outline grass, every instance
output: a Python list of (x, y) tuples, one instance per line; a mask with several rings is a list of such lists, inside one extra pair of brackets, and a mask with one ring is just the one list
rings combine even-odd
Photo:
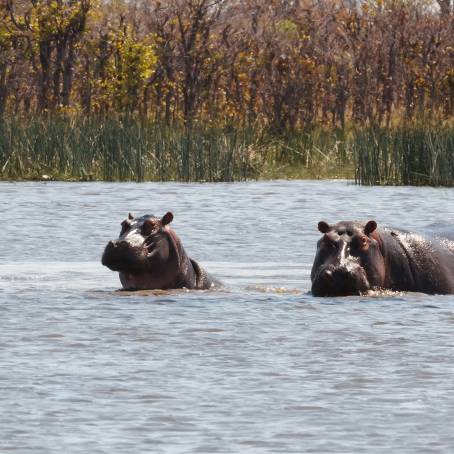
[(372, 127), (342, 131), (313, 128), (277, 136), (262, 129), (226, 127), (222, 128), (199, 126), (189, 132), (180, 126), (168, 126), (134, 118), (65, 117), (58, 115), (50, 117), (6, 118), (0, 122), (0, 178), (9, 180), (46, 179), (81, 181), (101, 180), (108, 181), (236, 181), (255, 179), (288, 178), (355, 178), (359, 184), (416, 184), (453, 186), (454, 182), (454, 127), (407, 126), (388, 129)]

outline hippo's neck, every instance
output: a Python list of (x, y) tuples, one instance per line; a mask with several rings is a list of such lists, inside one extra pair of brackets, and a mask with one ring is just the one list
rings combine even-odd
[(184, 287), (190, 289), (197, 288), (197, 276), (191, 261), (185, 252), (183, 248), (181, 248), (180, 253), (180, 258), (179, 269), (174, 279), (168, 286), (168, 288), (180, 288)]
[(211, 281), (203, 268), (194, 260), (189, 258), (180, 240), (174, 233), (170, 231), (170, 235), (171, 255), (178, 265), (177, 267), (178, 271), (175, 276), (167, 286), (167, 288), (180, 288), (184, 287), (190, 289), (208, 289), (211, 285)]
[(186, 256), (185, 255), (184, 263), (181, 268), (180, 273), (176, 276), (175, 280), (171, 285), (172, 288), (179, 288), (184, 287), (190, 289), (209, 289), (212, 282), (207, 272), (194, 260)]

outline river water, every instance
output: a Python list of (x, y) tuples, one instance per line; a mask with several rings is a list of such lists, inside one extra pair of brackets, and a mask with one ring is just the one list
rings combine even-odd
[[(280, 453), (303, 452), (407, 453), (454, 452), (454, 296), (430, 296), (419, 294), (388, 294), (365, 297), (314, 298), (308, 293), (319, 220), (374, 219), (383, 224), (419, 231), (454, 224), (454, 189), (397, 187), (359, 187), (344, 181), (281, 181), (226, 184), (0, 183), (0, 211), (3, 215), (0, 256), (0, 452), (24, 453)], [(105, 242), (116, 237), (126, 213), (163, 215), (168, 210), (174, 211), (174, 227), (188, 252), (226, 285), (217, 291), (119, 292), (118, 276), (99, 264)]]

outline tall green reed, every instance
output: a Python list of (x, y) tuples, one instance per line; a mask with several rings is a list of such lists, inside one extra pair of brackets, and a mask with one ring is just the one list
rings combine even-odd
[(450, 127), (423, 125), (408, 125), (390, 129), (372, 127), (356, 132), (353, 147), (356, 165), (356, 173), (355, 178), (358, 183), (370, 185), (415, 185), (454, 186), (454, 128)]
[(68, 180), (143, 181), (237, 181), (261, 178), (313, 178), (354, 177), (358, 184), (377, 184), (454, 185), (454, 127), (414, 125), (391, 128), (374, 127), (328, 130), (317, 126), (276, 136), (261, 128), (218, 127), (198, 125), (189, 131), (181, 125), (170, 126), (133, 117), (112, 117), (106, 118), (55, 115), (47, 117), (7, 118), (0, 121), (0, 179), (39, 179), (46, 178)]
[(0, 123), (0, 177), (4, 179), (39, 179), (46, 175), (50, 178), (57, 179), (133, 181), (233, 181), (259, 178), (282, 164), (316, 170), (328, 166), (338, 143), (333, 135), (319, 131), (295, 133), (277, 137), (261, 129), (227, 127), (223, 128), (196, 126), (190, 131), (179, 125), (170, 126), (136, 118), (109, 118), (52, 116), (25, 119), (9, 118)]
[(226, 131), (203, 128), (194, 129), (190, 134), (182, 127), (173, 127), (130, 118), (109, 118), (105, 119), (52, 117), (23, 120), (17, 118), (7, 119), (0, 123), (0, 176), (4, 179), (38, 179), (45, 175), (56, 179), (158, 181), (176, 180), (183, 181), (230, 181), (256, 178), (260, 172), (250, 147), (251, 136), (245, 131)]

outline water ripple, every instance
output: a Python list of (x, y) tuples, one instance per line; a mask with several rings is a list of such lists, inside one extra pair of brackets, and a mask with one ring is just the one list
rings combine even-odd
[[(454, 296), (430, 296), (414, 293), (378, 292), (358, 297), (315, 299), (310, 294), (310, 270), (318, 234), (316, 227), (318, 220), (368, 219), (412, 230), (434, 227), (439, 231), (454, 223), (453, 189), (416, 188), (360, 188), (345, 182), (277, 182), (230, 184), (132, 184), (0, 183), (0, 209), (15, 221), (4, 223), (0, 260), (0, 388), (0, 451), (28, 454), (134, 452), (179, 453), (285, 453), (298, 452), (412, 453), (451, 452), (454, 448), (454, 436), (448, 423), (454, 416), (452, 327), (454, 323)], [(224, 287), (211, 291), (119, 291), (118, 277), (99, 264), (104, 243), (118, 234), (119, 223), (127, 213), (163, 212), (174, 211), (174, 223), (188, 253), (223, 281)], [(436, 212), (442, 225), (426, 216)]]

